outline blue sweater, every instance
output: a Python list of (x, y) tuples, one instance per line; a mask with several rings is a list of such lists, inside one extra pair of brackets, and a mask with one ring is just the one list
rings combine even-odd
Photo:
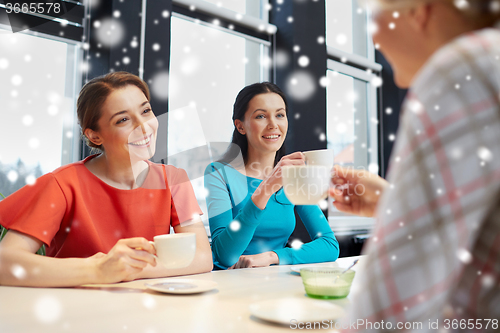
[[(226, 269), (236, 263), (241, 255), (251, 255), (273, 250), (279, 256), (279, 265), (335, 261), (339, 256), (339, 245), (324, 215), (318, 206), (294, 206), (287, 198), (281, 189), (270, 198), (264, 210), (260, 210), (251, 200), (251, 196), (263, 180), (247, 177), (228, 165), (217, 162), (209, 165), (205, 170), (204, 183), (208, 193), (206, 200), (207, 204), (212, 241), (212, 249), (215, 266)], [(296, 223), (294, 208), (296, 209), (312, 240), (296, 249), (290, 248), (284, 248), (295, 227)]]

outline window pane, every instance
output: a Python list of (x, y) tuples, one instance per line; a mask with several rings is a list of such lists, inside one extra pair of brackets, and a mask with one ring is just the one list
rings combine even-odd
[[(368, 166), (372, 162), (370, 158), (370, 153), (371, 149), (376, 149), (376, 142), (370, 142), (369, 121), (373, 121), (369, 118), (368, 101), (368, 95), (369, 83), (328, 69), (327, 76), (329, 82), (327, 89), (327, 147), (334, 150), (335, 162), (345, 166), (351, 166), (368, 170)], [(328, 208), (330, 217), (341, 216), (345, 215), (337, 210), (332, 204)]]
[(0, 193), (9, 194), (43, 174), (51, 171), (64, 164), (75, 161), (76, 152), (73, 148), (79, 139), (76, 131), (75, 110), (76, 104), (75, 91), (77, 46), (40, 37), (0, 30), (0, 111), (0, 138), (3, 143), (0, 147)]
[(248, 15), (264, 19), (267, 19), (267, 13), (263, 12), (268, 9), (266, 9), (267, 0), (203, 0), (213, 4), (239, 13)]
[(334, 71), (328, 70), (327, 75), (329, 82), (327, 89), (327, 132), (328, 148), (334, 149), (335, 159), (336, 163), (341, 163), (345, 165), (353, 165), (357, 168), (362, 167), (367, 169), (369, 160), (368, 147), (370, 147), (368, 140), (368, 130), (367, 121), (368, 117), (367, 108), (367, 83), (349, 76), (338, 73)]
[[(233, 104), (238, 92), (246, 85), (268, 79), (269, 49), (256, 41), (218, 29), (179, 18), (173, 16), (172, 21), (171, 57), (169, 91), (168, 136), (168, 163), (186, 169), (192, 181), (201, 208), (206, 212), (203, 183), (203, 172), (210, 161), (205, 144), (211, 142), (230, 142), (233, 130), (232, 117)], [(191, 150), (199, 146), (200, 150)]]
[(327, 45), (349, 53), (354, 53), (366, 57), (367, 55), (367, 16), (366, 12), (363, 8), (358, 7), (357, 0), (326, 0), (326, 37)]

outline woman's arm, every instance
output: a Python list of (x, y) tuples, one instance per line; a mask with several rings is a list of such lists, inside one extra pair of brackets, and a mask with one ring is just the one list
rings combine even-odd
[[(209, 220), (212, 237), (212, 250), (217, 261), (228, 268), (238, 262), (240, 257), (246, 249), (252, 239), (256, 229), (260, 222), (260, 217), (267, 204), (270, 197), (281, 188), (282, 184), (281, 177), (281, 167), (288, 165), (304, 165), (304, 156), (300, 151), (283, 157), (273, 170), (269, 176), (264, 179), (234, 219), (232, 214), (231, 193), (227, 190), (226, 181), (231, 183), (231, 179), (224, 179), (221, 174), (224, 167), (221, 163), (218, 171), (214, 165), (208, 166), (205, 175), (205, 186), (210, 194), (207, 197), (207, 205), (209, 212)], [(269, 257), (274, 262), (272, 253)], [(231, 185), (234, 188), (236, 184)]]
[(333, 172), (332, 181), (334, 185), (329, 192), (334, 200), (334, 205), (339, 211), (351, 214), (368, 217), (373, 217), (380, 198), (382, 194), (390, 184), (384, 179), (367, 171), (350, 168), (343, 168), (335, 165)]
[(278, 254), (281, 265), (286, 264), (316, 263), (320, 262), (335, 261), (339, 255), (339, 245), (323, 213), (318, 206), (309, 205), (307, 206), (295, 206), (298, 213), (311, 238), (311, 242), (305, 243), (299, 248), (286, 248), (274, 251)]
[[(231, 196), (226, 185), (226, 180), (222, 175), (222, 168), (226, 167), (221, 164), (216, 164), (216, 166), (209, 165), (205, 173), (204, 181), (205, 187), (208, 191), (207, 204), (212, 241), (212, 249), (215, 259), (223, 266), (228, 267), (237, 262), (240, 255), (244, 252), (251, 240), (258, 225), (262, 211), (249, 199), (236, 216), (233, 219)], [(231, 170), (227, 170), (226, 175), (230, 175)], [(232, 186), (236, 189), (236, 179)], [(233, 179), (228, 177), (228, 183)]]
[(182, 223), (187, 225), (185, 226), (179, 225), (174, 227), (175, 233), (196, 233), (196, 251), (195, 256), (191, 264), (185, 268), (173, 269), (168, 269), (158, 262), (156, 266), (149, 264), (147, 266), (144, 270), (130, 276), (127, 280), (131, 280), (143, 278), (155, 278), (203, 273), (210, 272), (213, 268), (212, 254), (211, 251), (210, 246), (205, 228), (199, 216), (194, 223)]
[[(143, 270), (147, 264), (155, 265), (154, 248), (145, 238), (132, 238), (119, 240), (108, 254), (99, 253), (89, 258), (53, 258), (34, 254), (42, 244), (40, 240), (28, 235), (11, 229), (0, 243), (0, 285), (43, 287), (59, 287), (76, 286), (91, 283), (113, 283), (123, 281)], [(144, 250), (136, 250), (140, 247)]]

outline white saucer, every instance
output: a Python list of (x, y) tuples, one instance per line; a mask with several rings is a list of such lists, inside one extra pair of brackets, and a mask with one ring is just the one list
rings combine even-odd
[(153, 284), (145, 283), (145, 286), (149, 289), (159, 292), (173, 294), (191, 294), (200, 293), (215, 289), (217, 286), (217, 282), (208, 280), (184, 279), (169, 279), (162, 282)]
[(251, 314), (260, 319), (271, 322), (286, 325), (290, 325), (292, 320), (296, 320), (296, 322), (313, 322), (327, 320), (336, 320), (344, 316), (345, 312), (343, 308), (327, 301), (316, 300), (305, 298), (283, 298), (264, 301), (251, 304), (250, 309)]

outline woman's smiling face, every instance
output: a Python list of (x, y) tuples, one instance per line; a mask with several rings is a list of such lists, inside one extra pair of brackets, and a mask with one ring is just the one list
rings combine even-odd
[(263, 153), (274, 153), (280, 149), (283, 144), (287, 133), (288, 125), (286, 110), (286, 106), (281, 96), (275, 93), (266, 93), (257, 95), (250, 100), (247, 110), (245, 114), (244, 121), (235, 120), (236, 127), (240, 133), (246, 135), (248, 143), (248, 150)]
[(107, 156), (133, 162), (150, 159), (154, 154), (156, 145), (156, 140), (158, 125), (157, 119), (153, 113), (149, 102), (143, 92), (137, 87), (133, 85), (129, 85), (113, 91), (107, 98), (101, 109), (101, 116), (98, 122), (99, 129), (96, 133), (102, 145)]

